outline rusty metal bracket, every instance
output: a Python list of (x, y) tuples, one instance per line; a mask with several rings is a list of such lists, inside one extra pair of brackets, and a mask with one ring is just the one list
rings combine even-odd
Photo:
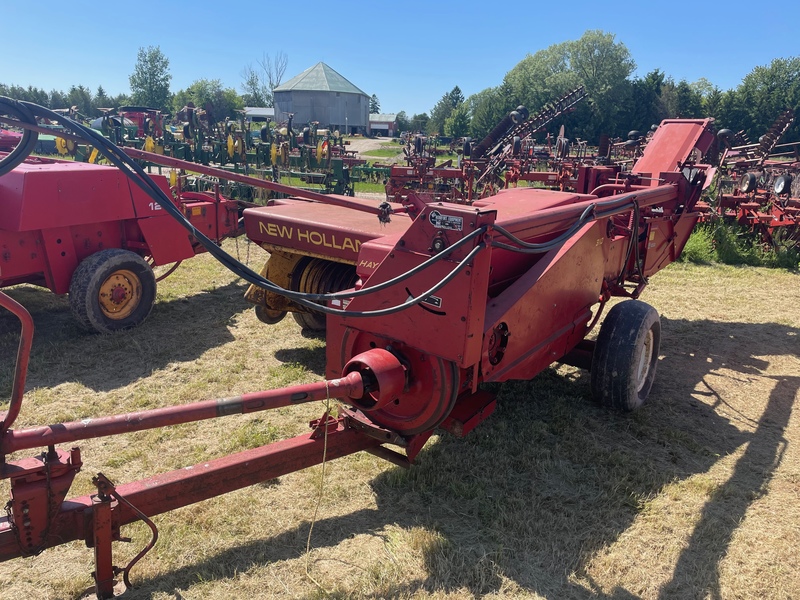
[(352, 410), (342, 406), (338, 406), (339, 414), (343, 416), (346, 423), (349, 428), (354, 429), (374, 439), (390, 444), (399, 446), (405, 448), (408, 444), (407, 440), (402, 436), (393, 431), (381, 427), (368, 420), (360, 411)]

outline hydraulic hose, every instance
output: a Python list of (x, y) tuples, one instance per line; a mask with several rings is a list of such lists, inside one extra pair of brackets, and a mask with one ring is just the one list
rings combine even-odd
[[(20, 142), (7, 156), (0, 160), (0, 176), (4, 175), (9, 172), (22, 162), (33, 150), (38, 140), (38, 133), (26, 128), (23, 132)], [(20, 122), (29, 124), (36, 125), (35, 117), (32, 113), (24, 104), (10, 98), (0, 96), (0, 114), (10, 115), (16, 117)]]
[[(226, 252), (191, 224), (168, 196), (155, 183), (139, 165), (119, 148), (97, 132), (83, 125), (43, 107), (30, 103), (1, 98), (4, 103), (0, 105), (19, 119), (23, 127), (25, 123), (35, 124), (35, 116), (57, 121), (79, 134), (157, 203), (203, 245), (206, 250), (232, 272), (246, 281), (275, 293), (289, 298), (301, 305), (319, 312), (352, 317), (384, 316), (398, 312), (421, 302), (440, 289), (469, 264), (472, 260), (487, 245), (480, 243), (470, 253), (455, 266), (451, 272), (427, 291), (400, 304), (383, 309), (370, 311), (350, 311), (331, 308), (316, 302), (364, 295), (380, 291), (398, 283), (418, 273), (444, 258), (484, 233), (485, 229), (478, 229), (442, 252), (414, 268), (380, 285), (352, 292), (343, 292), (328, 294), (311, 294), (284, 289), (258, 274)], [(15, 162), (8, 170), (15, 167), (27, 156), (35, 143), (35, 138), (31, 144), (20, 143), (15, 151)]]

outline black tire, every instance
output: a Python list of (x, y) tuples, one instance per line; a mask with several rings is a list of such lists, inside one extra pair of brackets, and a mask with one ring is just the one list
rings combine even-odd
[(757, 178), (755, 174), (751, 173), (744, 173), (740, 179), (739, 187), (740, 192), (745, 193), (749, 193), (755, 190), (757, 186)]
[(84, 259), (72, 275), (69, 293), (70, 307), (76, 319), (84, 328), (102, 333), (109, 333), (131, 328), (140, 325), (150, 313), (155, 302), (156, 284), (154, 273), (148, 264), (138, 255), (129, 251), (115, 248), (103, 250)]
[[(1, 176), (11, 171), (33, 152), (38, 142), (38, 133), (24, 128), (21, 139), (15, 148), (6, 156), (0, 160), (0, 176)], [(29, 109), (25, 106), (12, 99), (0, 96), (0, 115), (9, 115), (15, 117), (21, 121), (31, 124), (36, 124), (36, 119)]]
[(637, 300), (629, 300), (614, 306), (607, 315), (600, 329), (593, 355), (591, 373), (591, 388), (594, 399), (606, 407), (628, 412), (639, 408), (646, 400), (652, 387), (655, 376), (660, 342), (660, 317), (652, 306)]
[(307, 330), (317, 332), (325, 331), (326, 327), (326, 315), (322, 313), (316, 312), (310, 313), (292, 312), (292, 316), (296, 322), (303, 330)]
[(266, 324), (275, 324), (281, 321), (286, 316), (287, 312), (285, 311), (274, 310), (259, 304), (254, 307), (256, 317), (262, 322)]
[(776, 195), (790, 194), (792, 179), (791, 175), (780, 175), (775, 181), (773, 186), (773, 190)]

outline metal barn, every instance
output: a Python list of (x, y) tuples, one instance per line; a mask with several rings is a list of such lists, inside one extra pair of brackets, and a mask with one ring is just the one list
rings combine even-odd
[(369, 109), (370, 97), (325, 63), (320, 62), (284, 83), (274, 89), (275, 118), (278, 122), (287, 120), (289, 114), (294, 114), (294, 122), (296, 126), (312, 121), (318, 121), (321, 127), (327, 127), (351, 134), (366, 134), (369, 122)]

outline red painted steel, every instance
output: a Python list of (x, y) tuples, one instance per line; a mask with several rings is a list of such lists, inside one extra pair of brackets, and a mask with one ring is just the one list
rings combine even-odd
[(234, 397), (98, 418), (19, 430), (5, 431), (0, 440), (0, 455), (6, 455), (20, 450), (73, 442), (80, 440), (138, 431), (238, 414), (245, 414), (330, 398), (345, 399), (352, 397), (359, 398), (365, 393), (361, 373), (353, 372), (342, 378), (279, 389), (244, 394)]
[[(305, 199), (331, 205), (344, 207), (373, 214), (380, 214), (380, 210), (372, 204), (352, 197), (329, 194), (323, 194), (241, 174), (235, 173), (225, 170), (144, 151), (126, 147), (123, 151), (133, 158), (145, 160), (152, 163), (199, 173), (219, 178), (223, 180), (233, 181), (259, 188), (266, 189), (293, 197)], [(403, 207), (398, 207), (401, 211)]]
[[(328, 432), (326, 441), (323, 435), (307, 434), (243, 452), (211, 460), (135, 482), (116, 486), (116, 492), (142, 513), (150, 517), (322, 463), (325, 445), (325, 459), (329, 461), (380, 445), (381, 441), (350, 428), (342, 421), (337, 421), (334, 429)], [(64, 501), (41, 548), (55, 546), (74, 540), (91, 539), (93, 532), (92, 496), (84, 496)], [(0, 562), (24, 555), (18, 544), (12, 524), (7, 517), (0, 517)], [(123, 502), (111, 507), (114, 528), (140, 520), (138, 514)], [(46, 521), (46, 510), (32, 516)], [(117, 531), (114, 539), (120, 539)]]
[(23, 306), (4, 293), (0, 291), (0, 306), (7, 309), (20, 320), (21, 328), (20, 342), (18, 348), (9, 407), (0, 421), (0, 436), (4, 435), (6, 431), (12, 426), (20, 411), (22, 403), (34, 330), (34, 323), (31, 315)]
[[(104, 249), (124, 248), (151, 259), (154, 265), (164, 265), (192, 257), (203, 248), (193, 244), (187, 232), (144, 192), (130, 182), (120, 170), (110, 166), (30, 157), (0, 179), (0, 246), (5, 247), (4, 263), (0, 278), (0, 288), (27, 282), (44, 286), (61, 295), (69, 291), (72, 274), (83, 259)], [(200, 230), (216, 241), (242, 233), (238, 223), (239, 203), (211, 194), (193, 194), (187, 217)], [(171, 198), (171, 192), (166, 177), (153, 174), (152, 179)], [(181, 208), (185, 199), (181, 196), (174, 202)]]
[[(313, 433), (114, 488), (143, 515), (151, 516), (322, 462), (326, 430), (328, 460), (365, 449), (403, 465), (411, 461), (433, 430), (440, 425), (460, 435), (474, 428), (494, 410), (494, 398), (478, 389), (481, 382), (529, 379), (582, 345), (604, 304), (612, 295), (637, 297), (647, 283), (647, 277), (678, 257), (699, 214), (694, 208), (711, 168), (698, 162), (714, 141), (710, 120), (671, 120), (658, 129), (626, 180), (610, 180), (608, 167), (578, 171), (579, 188), (594, 194), (514, 188), (468, 205), (441, 202), (426, 204), (423, 198), (410, 193), (402, 215), (393, 215), (388, 227), (374, 216), (386, 213), (351, 199), (325, 197), (277, 202), (274, 206), (244, 212), (248, 230), (262, 245), (356, 265), (358, 295), (333, 299), (329, 305), (348, 312), (327, 317), (327, 374), (332, 381), (188, 405), (4, 433), (0, 446), (2, 454), (22, 449), (274, 407), (333, 396), (359, 408), (336, 421), (326, 415)], [(71, 540), (98, 537), (104, 542), (97, 561), (101, 581), (106, 581), (110, 556), (107, 521), (95, 514), (90, 496), (62, 502), (60, 496), (80, 464), (80, 458), (51, 449), (47, 459), (25, 459), (3, 465), (2, 476), (12, 480), (11, 518), (0, 519), (0, 561)], [(30, 526), (35, 535), (25, 546), (18, 538), (23, 500), (41, 507), (53, 491), (50, 476), (57, 473), (59, 514), (50, 522), (50, 511), (38, 509)], [(140, 517), (126, 502), (110, 503), (112, 539), (119, 539), (119, 527)], [(415, 304), (390, 314), (368, 314), (404, 304), (411, 298), (420, 298)], [(407, 449), (407, 458), (380, 446), (392, 442)], [(411, 271), (413, 275), (397, 283), (377, 288)], [(452, 253), (438, 255), (464, 240)], [(308, 228), (303, 236), (295, 235), (301, 225)], [(442, 259), (421, 267), (434, 257)]]

